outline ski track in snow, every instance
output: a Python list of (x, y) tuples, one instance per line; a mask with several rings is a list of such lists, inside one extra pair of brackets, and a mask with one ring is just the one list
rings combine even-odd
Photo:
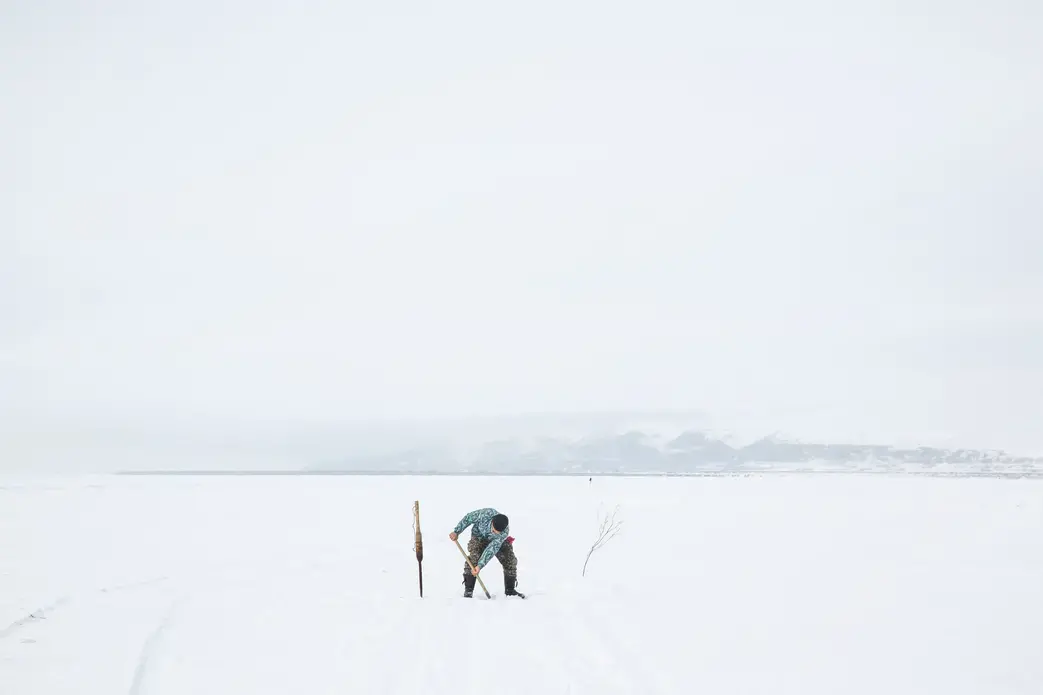
[(531, 654), (537, 665), (541, 657), (548, 658), (548, 672), (559, 674), (560, 685), (572, 693), (613, 693), (642, 691), (632, 674), (624, 672), (613, 675), (613, 663), (626, 663), (626, 655), (615, 653), (607, 649), (596, 633), (579, 620), (572, 601), (556, 602), (556, 609), (550, 615), (550, 619), (541, 624), (542, 639), (533, 642)]
[[(409, 602), (401, 601), (394, 609), (384, 614), (384, 619), (376, 622), (376, 630), (368, 625), (345, 626), (345, 629), (354, 631), (354, 647), (350, 652), (351, 661), (360, 666), (367, 664), (376, 666), (370, 683), (378, 693), (421, 692), (423, 683), (418, 683), (423, 674), (413, 667), (418, 651), (424, 642), (418, 642), (420, 634), (424, 634), (424, 621), (417, 625), (411, 621), (408, 608)], [(386, 659), (388, 651), (399, 654), (396, 658)], [(366, 599), (359, 597), (358, 601), (361, 607)]]
[(88, 691), (125, 693), (133, 654), (141, 654), (148, 646), (146, 636), (166, 598), (158, 588), (165, 578), (114, 585), (63, 597), (47, 606), (44, 616), (38, 611), (10, 626), (0, 636), (0, 662), (8, 665), (0, 668), (0, 692), (45, 694)]
[(148, 695), (148, 690), (146, 686), (146, 681), (151, 663), (160, 649), (163, 638), (172, 622), (174, 616), (185, 600), (183, 597), (174, 601), (155, 629), (151, 632), (142, 647), (135, 664), (132, 682), (128, 691), (128, 695)]
[(63, 596), (46, 605), (36, 609), (23, 617), (14, 621), (2, 630), (0, 630), (0, 641), (15, 634), (19, 630), (32, 623), (41, 620), (46, 620), (48, 616), (59, 608), (67, 604), (72, 600), (70, 596)]
[[(349, 596), (334, 602), (332, 611), (322, 612), (327, 596), (288, 605), (268, 614), (267, 628), (274, 636), (272, 642), (256, 642), (244, 631), (244, 643), (228, 645), (215, 658), (227, 668), (220, 686), (206, 691), (201, 672), (171, 687), (163, 685), (164, 668), (150, 668), (150, 664), (167, 660), (166, 669), (178, 655), (183, 663), (191, 661), (193, 645), (207, 631), (204, 616), (211, 612), (204, 602), (192, 601), (195, 620), (180, 620), (178, 639), (164, 640), (171, 622), (169, 613), (143, 647), (129, 695), (171, 695), (182, 687), (213, 694), (230, 685), (262, 681), (241, 680), (256, 659), (281, 658), (296, 640), (293, 627), (302, 614), (314, 616), (315, 622), (335, 622), (326, 645), (315, 645), (320, 655), (312, 654), (307, 663), (293, 666), (309, 673), (320, 667), (325, 670), (323, 687), (308, 692), (333, 692), (354, 682), (366, 682), (366, 693), (482, 693), (492, 689), (501, 693), (561, 692), (596, 695), (615, 693), (673, 693), (682, 691), (664, 681), (640, 653), (640, 648), (618, 636), (626, 627), (617, 624), (581, 594), (548, 595), (543, 599), (517, 599), (493, 592), (493, 599), (434, 596), (419, 598)], [(254, 586), (259, 601), (280, 595), (280, 586)], [(233, 612), (216, 619), (223, 624), (248, 622), (248, 616)], [(254, 603), (253, 599), (240, 605), (245, 609)]]
[[(620, 625), (620, 617), (606, 612), (603, 607), (579, 601), (569, 601), (564, 604), (569, 609), (560, 616), (561, 620), (574, 627), (574, 642), (599, 657), (601, 673), (612, 674), (610, 682), (625, 684), (620, 692), (657, 694), (683, 692), (662, 675), (669, 664), (652, 664), (646, 656), (647, 650), (624, 636), (636, 626)], [(620, 674), (613, 672), (613, 664), (627, 664), (627, 668)], [(603, 683), (596, 692), (602, 692)], [(607, 600), (603, 604), (612, 605)]]
[[(19, 619), (14, 621), (0, 631), (0, 641), (15, 634), (20, 629), (39, 620), (45, 620), (52, 616), (59, 609), (74, 602), (75, 598), (71, 595), (66, 595), (58, 598), (51, 602), (36, 609)], [(152, 585), (165, 581), (166, 577), (155, 578), (119, 584), (100, 588), (95, 591), (99, 594), (114, 593)]]
[[(421, 600), (448, 610), (425, 610), (413, 601), (402, 601), (391, 616), (386, 611), (377, 633), (359, 633), (350, 657), (361, 668), (373, 663), (382, 664), (374, 674), (375, 692), (448, 692), (479, 693), (491, 690), (502, 693), (560, 692), (597, 695), (616, 693), (664, 693), (683, 692), (663, 680), (641, 655), (638, 647), (618, 637), (622, 627), (603, 614), (604, 606), (588, 605), (581, 594), (522, 600), (493, 592), (494, 598), (429, 598)], [(401, 652), (400, 662), (386, 662), (389, 649)], [(495, 571), (486, 580), (499, 581)]]

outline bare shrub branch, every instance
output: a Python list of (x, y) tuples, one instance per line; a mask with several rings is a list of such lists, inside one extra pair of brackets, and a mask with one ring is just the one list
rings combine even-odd
[(583, 566), (582, 575), (584, 577), (591, 555), (619, 533), (622, 522), (616, 520), (619, 510), (618, 504), (609, 515), (601, 516), (599, 511), (599, 526), (597, 538), (588, 552)]

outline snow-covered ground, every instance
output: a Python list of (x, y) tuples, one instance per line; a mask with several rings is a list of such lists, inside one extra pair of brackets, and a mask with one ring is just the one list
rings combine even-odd
[[(1043, 597), (1043, 481), (839, 476), (757, 475), (739, 478), (500, 478), (406, 477), (0, 478), (0, 692), (6, 695), (184, 695), (372, 693), (506, 693), (903, 694), (1043, 693)], [(505, 598), (496, 560), (482, 574), (495, 599), (461, 599), (462, 557), (446, 534), (463, 513), (488, 504), (510, 515), (526, 601)], [(595, 537), (598, 511), (620, 505), (623, 532), (592, 556), (586, 577), (579, 576), (586, 552)], [(418, 498), (424, 535), (424, 595), (418, 597), (411, 506)]]

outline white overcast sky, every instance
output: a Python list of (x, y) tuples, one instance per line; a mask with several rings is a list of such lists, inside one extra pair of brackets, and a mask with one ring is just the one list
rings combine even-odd
[(0, 407), (9, 434), (33, 428), (54, 431), (82, 422), (187, 419), (267, 422), (410, 416), (645, 408), (829, 413), (835, 423), (875, 423), (898, 439), (919, 432), (1023, 452), (1043, 449), (1043, 43), (1043, 4), (1027, 0), (932, 2), (433, 2), (66, 2), (35, 0), (0, 4)]

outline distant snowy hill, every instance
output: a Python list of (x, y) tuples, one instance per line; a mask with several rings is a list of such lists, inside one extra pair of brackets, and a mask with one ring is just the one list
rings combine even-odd
[(621, 433), (566, 437), (551, 435), (503, 438), (462, 446), (449, 440), (374, 454), (347, 456), (309, 468), (314, 471), (410, 471), (488, 473), (555, 473), (598, 474), (617, 473), (670, 474), (780, 470), (965, 473), (1014, 475), (1043, 474), (1043, 458), (1017, 457), (1001, 451), (923, 447), (901, 448), (885, 445), (827, 444), (789, 441), (773, 434), (741, 445), (698, 429), (688, 429), (672, 436), (632, 430)]

